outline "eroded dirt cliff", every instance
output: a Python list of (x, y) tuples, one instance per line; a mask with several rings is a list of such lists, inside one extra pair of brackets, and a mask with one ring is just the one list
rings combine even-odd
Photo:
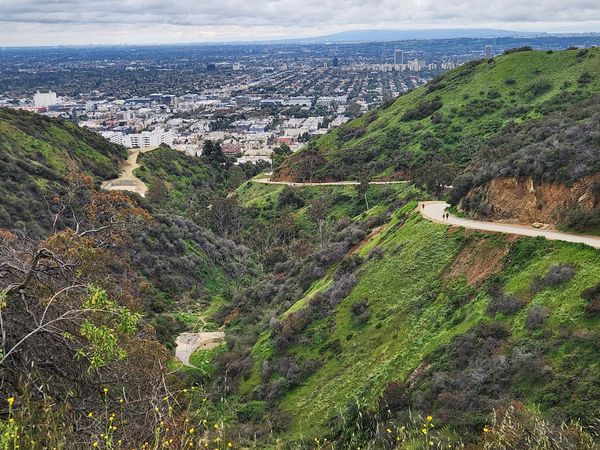
[(594, 209), (600, 207), (600, 173), (584, 178), (576, 182), (571, 186), (556, 182), (537, 182), (530, 177), (521, 179), (513, 178), (498, 178), (491, 181), (488, 185), (471, 190), (463, 200), (461, 204), (464, 210), (479, 216), (500, 220), (532, 224), (539, 223), (556, 225), (563, 222), (568, 211), (574, 208)]

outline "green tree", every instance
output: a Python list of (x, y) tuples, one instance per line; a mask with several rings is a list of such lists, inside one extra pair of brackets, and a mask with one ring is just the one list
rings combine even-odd
[(222, 150), (221, 142), (214, 142), (211, 140), (206, 140), (203, 146), (202, 157), (206, 160), (212, 165), (218, 167), (226, 165), (227, 159)]
[(162, 204), (168, 197), (168, 189), (166, 183), (160, 178), (154, 177), (147, 192), (146, 197), (151, 203), (158, 205)]
[(358, 195), (364, 199), (367, 211), (369, 209), (368, 196), (367, 196), (369, 188), (369, 182), (367, 178), (363, 176), (360, 180), (358, 185), (356, 185), (356, 188)]
[(331, 208), (332, 204), (331, 198), (328, 196), (320, 196), (313, 199), (310, 203), (309, 214), (311, 218), (315, 223), (317, 227), (319, 238), (319, 242), (321, 247), (325, 244), (325, 231), (327, 223), (328, 214)]
[(237, 189), (246, 179), (246, 175), (244, 171), (240, 166), (236, 165), (232, 165), (227, 172), (227, 182), (228, 186), (232, 189)]
[(272, 161), (272, 166), (274, 170), (281, 166), (282, 163), (286, 157), (292, 154), (290, 147), (287, 144), (283, 143), (280, 146), (274, 149), (271, 157)]

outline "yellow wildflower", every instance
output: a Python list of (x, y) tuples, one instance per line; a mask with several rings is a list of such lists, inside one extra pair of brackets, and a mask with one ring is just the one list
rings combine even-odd
[(9, 397), (7, 400), (9, 407), (10, 408), (12, 408), (13, 403), (14, 405), (15, 398), (13, 397)]

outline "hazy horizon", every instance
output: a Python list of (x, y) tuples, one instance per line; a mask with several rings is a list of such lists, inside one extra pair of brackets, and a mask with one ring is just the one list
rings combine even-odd
[(316, 37), (348, 31), (376, 30), (495, 29), (518, 32), (574, 33), (600, 32), (600, 5), (594, 0), (576, 0), (567, 3), (556, 0), (535, 0), (526, 4), (512, 0), (493, 0), (484, 4), (475, 0), (453, 1), (414, 0), (399, 2), (388, 0), (345, 0), (341, 2), (330, 0), (307, 0), (300, 8), (294, 0), (257, 1), (226, 0), (204, 4), (187, 0), (176, 0), (167, 6), (159, 0), (104, 0), (80, 1), (1, 0), (0, 5), (0, 46), (170, 44), (258, 41)]

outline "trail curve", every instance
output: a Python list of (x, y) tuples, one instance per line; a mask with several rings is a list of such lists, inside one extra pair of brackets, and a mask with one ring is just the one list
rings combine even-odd
[(582, 243), (598, 249), (600, 249), (600, 237), (561, 232), (557, 231), (540, 229), (524, 225), (514, 224), (507, 224), (459, 218), (449, 214), (448, 220), (443, 218), (443, 214), (450, 205), (442, 201), (430, 201), (428, 202), (421, 202), (418, 207), (421, 215), (429, 220), (442, 224), (453, 225), (476, 230), (534, 237), (544, 237), (549, 240), (557, 240), (575, 243)]

